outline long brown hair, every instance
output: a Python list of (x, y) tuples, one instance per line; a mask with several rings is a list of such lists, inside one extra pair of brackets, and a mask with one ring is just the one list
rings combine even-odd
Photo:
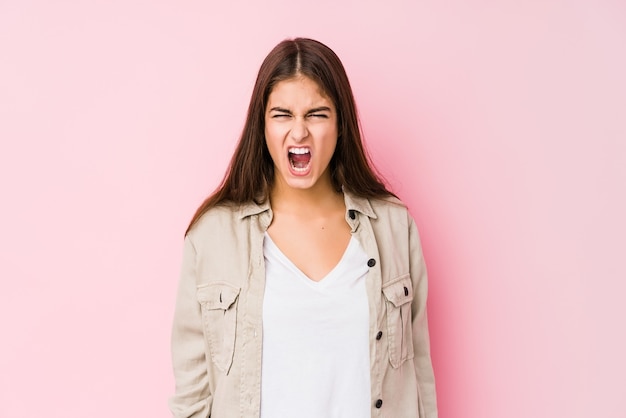
[(186, 233), (191, 229), (203, 214), (213, 207), (220, 204), (241, 204), (253, 201), (263, 203), (269, 198), (270, 188), (274, 178), (274, 165), (265, 141), (265, 115), (268, 98), (273, 88), (278, 82), (292, 78), (298, 75), (303, 75), (315, 81), (333, 102), (337, 111), (338, 137), (336, 148), (330, 163), (331, 182), (337, 191), (345, 190), (362, 197), (373, 198), (380, 198), (394, 195), (385, 186), (382, 180), (374, 171), (363, 146), (354, 97), (344, 67), (335, 53), (325, 45), (315, 40), (303, 38), (282, 41), (267, 55), (260, 68), (253, 90), (244, 127), (228, 169), (219, 187), (200, 205), (192, 219)]

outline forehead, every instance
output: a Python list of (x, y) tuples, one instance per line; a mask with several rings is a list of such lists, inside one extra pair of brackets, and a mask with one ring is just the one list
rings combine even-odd
[(328, 96), (318, 83), (307, 77), (301, 75), (278, 82), (272, 89), (268, 98), (268, 107), (275, 105), (294, 107), (298, 107), (317, 106), (321, 105), (332, 106), (332, 102)]

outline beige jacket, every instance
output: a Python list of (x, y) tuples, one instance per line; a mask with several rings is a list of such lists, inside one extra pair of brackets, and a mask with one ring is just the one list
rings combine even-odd
[[(172, 351), (176, 390), (170, 401), (170, 409), (176, 418), (202, 417), (225, 418), (246, 418), (259, 417), (260, 409), (262, 342), (262, 311), (265, 279), (263, 245), (264, 233), (272, 221), (272, 212), (268, 203), (261, 205), (251, 203), (240, 207), (216, 207), (205, 214), (185, 238), (182, 268), (172, 333)], [(372, 200), (352, 196), (345, 193), (346, 221), (369, 258), (370, 271), (366, 278), (370, 317), (371, 417), (402, 418), (437, 418), (437, 412), (434, 377), (430, 357), (428, 328), (426, 312), (427, 278), (417, 229), (406, 208), (396, 199)]]

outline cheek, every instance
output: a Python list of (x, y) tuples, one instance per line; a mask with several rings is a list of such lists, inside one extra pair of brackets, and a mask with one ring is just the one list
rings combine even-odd
[(267, 142), (276, 142), (281, 141), (281, 139), (284, 135), (284, 129), (286, 128), (279, 126), (281, 125), (275, 124), (270, 123), (265, 125), (265, 137)]
[(279, 153), (280, 153), (282, 148), (280, 139), (276, 132), (270, 127), (266, 127), (265, 132), (265, 140), (267, 148), (273, 160), (277, 158)]
[(319, 137), (323, 139), (322, 140), (323, 147), (326, 153), (334, 154), (335, 149), (337, 144), (337, 129), (328, 129)]

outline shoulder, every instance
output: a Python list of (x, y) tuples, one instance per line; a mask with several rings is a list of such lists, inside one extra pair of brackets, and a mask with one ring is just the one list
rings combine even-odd
[(405, 203), (395, 196), (383, 197), (385, 198), (370, 199), (370, 203), (375, 215), (375, 221), (385, 223), (408, 225), (413, 221)]
[(220, 204), (209, 209), (201, 216), (190, 231), (190, 234), (196, 233), (208, 227), (217, 222), (222, 222), (229, 219), (234, 219), (240, 211), (240, 206), (232, 204)]
[(242, 210), (246, 205), (231, 204), (212, 207), (203, 214), (193, 226), (186, 237), (188, 248), (193, 248), (195, 273), (198, 286), (213, 281), (219, 281), (233, 283), (238, 285), (245, 279), (251, 258), (251, 242), (256, 241), (251, 239), (251, 234), (256, 233), (260, 228), (251, 228), (251, 222), (252, 216), (246, 216)]
[(370, 203), (374, 209), (379, 208), (383, 208), (393, 210), (395, 209), (400, 210), (406, 210), (406, 205), (403, 201), (398, 198), (394, 196), (388, 196), (386, 197), (369, 199)]
[(240, 218), (241, 206), (234, 204), (221, 204), (211, 208), (200, 217), (187, 234), (187, 238), (195, 244), (201, 243), (207, 240), (215, 237), (224, 236), (235, 229), (241, 228), (242, 221)]
[(258, 203), (253, 201), (241, 203), (222, 203), (211, 208), (204, 213), (193, 226), (187, 235), (192, 241), (210, 238), (219, 237), (223, 239), (240, 236), (244, 231), (248, 231), (247, 225), (250, 218), (256, 218), (260, 215), (266, 221), (269, 216), (270, 208), (268, 200)]

